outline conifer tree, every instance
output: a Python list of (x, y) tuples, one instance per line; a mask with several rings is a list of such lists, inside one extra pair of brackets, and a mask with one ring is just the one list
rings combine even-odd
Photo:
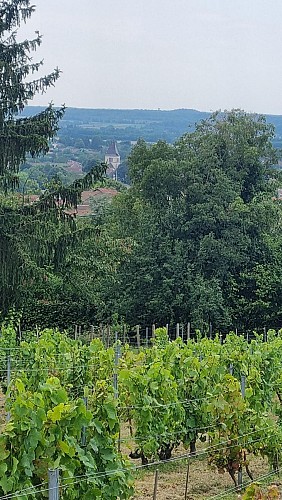
[(38, 93), (44, 93), (49, 87), (54, 85), (60, 74), (58, 68), (46, 76), (36, 78), (35, 76), (44, 62), (33, 62), (32, 54), (41, 44), (42, 38), (38, 31), (33, 39), (18, 40), (18, 28), (29, 19), (34, 11), (34, 7), (29, 0), (0, 0), (0, 295), (0, 311), (20, 303), (23, 287), (27, 286), (44, 272), (44, 266), (55, 266), (64, 254), (68, 242), (74, 241), (76, 232), (75, 222), (68, 209), (76, 206), (80, 200), (81, 192), (104, 174), (105, 168), (103, 164), (91, 170), (84, 179), (76, 181), (69, 188), (65, 188), (59, 181), (54, 183), (47, 189), (38, 202), (30, 206), (11, 198), (11, 192), (18, 186), (18, 174), (20, 166), (26, 159), (27, 155), (35, 156), (47, 153), (49, 149), (49, 142), (55, 135), (58, 129), (58, 123), (64, 112), (64, 106), (56, 110), (51, 104), (43, 111), (31, 117), (25, 117), (21, 114), (27, 104)]

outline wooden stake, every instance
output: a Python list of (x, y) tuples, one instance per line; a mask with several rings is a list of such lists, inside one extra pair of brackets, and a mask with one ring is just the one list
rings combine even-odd
[(21, 344), (22, 338), (21, 325), (20, 321), (18, 327), (19, 337), (19, 341)]
[(156, 469), (155, 474), (154, 487), (153, 500), (156, 500), (157, 498), (157, 494), (158, 478), (158, 471), (159, 473), (158, 469)]
[[(10, 391), (10, 386), (9, 388), (11, 381), (11, 359), (10, 350), (7, 359), (7, 390), (6, 397), (9, 397)], [(9, 422), (10, 420), (11, 414), (10, 416), (10, 411), (7, 413), (6, 420), (7, 421)]]
[(238, 471), (238, 486), (240, 490), (242, 488), (243, 480), (243, 474), (242, 467), (241, 465)]
[(212, 323), (210, 323), (209, 326), (209, 338), (212, 339)]
[(110, 330), (111, 332), (110, 327), (110, 325), (108, 325), (107, 328), (107, 348), (111, 347), (110, 346)]
[(139, 350), (140, 348), (140, 325), (137, 325), (137, 346)]
[(188, 322), (187, 327), (187, 343), (190, 339), (190, 334), (191, 326), (190, 322)]
[(176, 337), (177, 339), (180, 335), (180, 326), (178, 322), (176, 325)]
[[(238, 471), (238, 486), (240, 490), (242, 488), (243, 480), (243, 472), (242, 467), (241, 465)], [(242, 398), (245, 398), (245, 391), (246, 381), (246, 377), (245, 375), (241, 375), (241, 390)]]
[(185, 495), (184, 499), (187, 500), (188, 488), (189, 477), (190, 465), (190, 460), (188, 457), (187, 468), (186, 478), (185, 491)]

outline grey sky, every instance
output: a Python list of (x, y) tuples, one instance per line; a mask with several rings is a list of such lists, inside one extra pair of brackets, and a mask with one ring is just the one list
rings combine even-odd
[(57, 106), (64, 102), (68, 107), (169, 109), (182, 108), (192, 108), (209, 111), (219, 109), (243, 108), (247, 111), (282, 114), (282, 94), (281, 90), (282, 74), (282, 0), (35, 0), (36, 12), (21, 32), (28, 36), (38, 28), (43, 36), (43, 43), (35, 57), (45, 59), (45, 74), (57, 65), (63, 72), (55, 87), (46, 94), (33, 100), (33, 104), (47, 104), (52, 99)]

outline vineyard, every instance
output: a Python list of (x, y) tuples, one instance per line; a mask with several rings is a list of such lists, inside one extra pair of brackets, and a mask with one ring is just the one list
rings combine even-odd
[[(165, 464), (183, 463), (187, 471), (184, 498), (193, 499), (193, 485), (189, 477), (189, 468), (197, 469), (197, 462), (205, 460), (209, 471), (215, 470), (229, 478), (224, 490), (214, 497), (204, 493), (202, 498), (232, 498), (248, 485), (252, 485), (242, 498), (263, 498), (255, 495), (260, 487), (251, 484), (262, 476), (271, 481), (279, 471), (282, 460), (282, 334), (269, 330), (266, 336), (257, 335), (248, 343), (241, 334), (229, 333), (223, 341), (219, 336), (212, 340), (205, 337), (185, 342), (180, 338), (170, 342), (166, 328), (157, 329), (148, 347), (133, 348), (117, 340), (112, 347), (106, 347), (98, 337), (90, 342), (72, 339), (65, 334), (51, 330), (25, 334), (20, 342), (13, 327), (5, 325), (1, 332), (0, 344), (1, 396), (1, 428), (0, 499), (46, 499), (50, 493), (50, 482), (48, 488), (48, 471), (57, 472), (58, 496), (48, 498), (75, 499), (128, 499), (134, 497), (134, 481), (140, 472), (154, 471)], [(258, 478), (254, 473), (252, 465), (261, 456), (268, 467)], [(157, 472), (154, 490), (145, 498), (158, 498)], [(274, 486), (269, 494), (266, 498), (279, 498)]]

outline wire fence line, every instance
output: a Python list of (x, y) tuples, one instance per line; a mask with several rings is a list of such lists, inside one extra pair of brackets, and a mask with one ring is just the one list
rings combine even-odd
[[(210, 451), (219, 451), (223, 449), (230, 449), (238, 446), (238, 443), (231, 445), (228, 444), (229, 440), (221, 442), (219, 445), (210, 446), (193, 454), (187, 453), (179, 455), (163, 460), (159, 460), (144, 464), (135, 466), (133, 465), (127, 468), (120, 468), (115, 470), (79, 475), (68, 478), (62, 478), (60, 481), (60, 487), (70, 487), (82, 481), (89, 481), (97, 479), (97, 478), (111, 476), (123, 472), (125, 473), (130, 471), (132, 472), (147, 469), (165, 464), (186, 460), (189, 458), (196, 459), (207, 454)], [(32, 494), (37, 494), (49, 491), (48, 487), (42, 489), (41, 486), (43, 486), (47, 483), (45, 482), (35, 487), (30, 487), (17, 492), (5, 495), (0, 497), (0, 500), (6, 500)], [(261, 429), (237, 436), (232, 439), (237, 440), (251, 435), (266, 429), (262, 428)], [(257, 439), (252, 441), (252, 444), (260, 441)], [(222, 497), (214, 497), (218, 499)]]
[[(41, 367), (33, 368), (20, 366), (13, 370), (11, 370), (11, 373), (16, 373), (21, 369), (31, 373), (35, 372), (35, 373), (54, 370), (70, 371), (81, 368), (86, 369), (85, 365), (77, 365), (68, 367), (64, 366), (55, 366), (57, 365), (49, 367)], [(209, 395), (202, 398), (188, 399), (181, 401), (175, 401), (168, 403), (147, 404), (152, 408), (167, 408), (182, 404), (185, 405), (218, 397), (218, 395)], [(185, 454), (180, 456), (165, 460), (153, 462), (142, 466), (137, 466), (131, 469), (134, 470), (139, 470), (140, 468), (156, 466), (169, 462), (185, 459), (191, 455), (189, 454)], [(144, 408), (144, 405), (127, 406), (117, 405), (118, 410), (128, 409), (130, 410)], [(93, 475), (86, 475), (84, 480), (90, 480), (96, 477), (105, 475), (105, 473), (97, 473)], [(24, 496), (24, 490), (13, 496), (7, 496), (0, 497), (4, 499), (9, 498), (15, 498), (20, 496)], [(207, 450), (211, 450), (212, 446), (196, 454), (195, 457), (199, 457), (199, 456), (207, 453)], [(92, 367), (96, 368), (98, 366), (94, 364), (88, 364), (87, 367), (92, 368)], [(111, 473), (117, 473), (122, 471), (122, 469), (118, 469), (115, 471), (111, 471)], [(247, 436), (255, 432), (259, 432), (261, 429), (245, 434)], [(48, 489), (38, 491), (38, 493), (49, 490)], [(237, 439), (243, 438), (244, 435), (240, 435)], [(26, 494), (34, 494), (33, 490)], [(79, 388), (85, 387), (82, 383)], [(1, 371), (6, 374), (6, 370)], [(195, 428), (194, 430), (199, 430), (199, 428)], [(79, 478), (76, 475), (74, 479)], [(108, 381), (113, 382), (110, 378)], [(211, 428), (216, 426), (208, 426)], [(230, 448), (233, 446), (229, 446), (226, 448)], [(16, 363), (16, 358), (13, 359)], [(187, 430), (192, 431), (192, 428)], [(32, 486), (28, 489), (31, 490)], [(69, 484), (68, 482), (65, 487)]]
[[(95, 339), (100, 339), (106, 347), (112, 346), (117, 338), (124, 344), (129, 344), (130, 346), (138, 348), (142, 346), (146, 347), (151, 346), (155, 336), (156, 329), (166, 327), (169, 340), (175, 340), (180, 337), (184, 342), (192, 340), (197, 342), (199, 339), (205, 337), (211, 340), (217, 339), (222, 342), (229, 332), (222, 332), (210, 323), (201, 334), (198, 328), (189, 321), (181, 321), (163, 325), (139, 325), (131, 326), (124, 324), (116, 327), (110, 324), (90, 325), (87, 326), (83, 325), (75, 324), (63, 329), (69, 336), (73, 340), (80, 340), (83, 342), (90, 342)], [(248, 343), (258, 335), (262, 336), (265, 342), (267, 339), (268, 328), (264, 327), (242, 332), (236, 326), (229, 329), (237, 335), (244, 337)], [(30, 340), (30, 330), (22, 331), (20, 324), (17, 336), (17, 341)], [(37, 333), (33, 336), (34, 340), (40, 337), (40, 333), (45, 329), (41, 327), (37, 327)], [(281, 330), (281, 325), (271, 329), (277, 331)], [(0, 350), (8, 350), (9, 348), (2, 347)], [(15, 346), (13, 350), (18, 349)]]
[[(129, 470), (137, 472), (137, 471), (151, 468), (152, 467), (157, 467), (165, 464), (172, 463), (189, 459), (196, 459), (201, 457), (207, 454), (211, 449), (214, 451), (220, 451), (223, 447), (222, 446), (217, 448), (209, 447), (195, 454), (188, 453), (179, 455), (165, 460), (150, 462), (152, 463), (131, 467)], [(90, 481), (95, 479), (104, 475), (110, 476), (116, 473), (121, 472), (125, 472), (129, 469), (119, 469), (115, 471), (110, 471), (106, 473), (98, 473), (90, 475), (75, 476), (73, 481), (66, 480), (67, 482), (62, 481), (61, 484), (63, 488), (66, 487), (73, 486), (83, 481)], [(213, 498), (222, 498), (231, 492), (236, 492), (237, 488), (234, 487), (229, 489), (220, 496), (212, 497)], [(233, 446), (224, 447), (228, 449), (239, 446), (237, 444), (231, 445)], [(271, 474), (267, 474), (256, 479), (256, 481), (268, 476)], [(259, 442), (259, 439), (256, 439), (251, 442), (254, 443)], [(246, 485), (253, 483), (255, 481), (249, 481)], [(250, 435), (252, 433), (249, 433), (244, 436)], [(275, 474), (275, 471), (272, 473)]]
[[(47, 481), (45, 481), (35, 486), (31, 486), (23, 489), (18, 492), (10, 493), (0, 497), (1, 500), (3, 499), (8, 500), (12, 498), (17, 498), (21, 496), (25, 496), (31, 494), (35, 494), (48, 491), (48, 485)], [(42, 486), (46, 486), (46, 488), (42, 489), (38, 489), (44, 487)]]
[[(194, 432), (203, 431), (204, 434), (209, 429), (211, 429), (218, 428), (218, 424), (214, 424), (216, 425), (209, 425), (201, 427), (197, 427), (184, 429), (174, 432), (171, 433), (166, 431), (161, 434), (154, 435), (155, 438), (161, 438), (164, 436), (178, 436), (182, 433), (186, 431), (187, 433), (189, 432), (193, 433)], [(150, 438), (152, 437), (150, 433), (149, 435), (138, 436), (134, 435), (135, 436), (129, 436), (124, 438), (120, 438), (118, 442), (129, 442), (149, 439)]]
[[(251, 480), (245, 481), (243, 487), (244, 489), (254, 483), (267, 479), (271, 477), (279, 474), (281, 469), (279, 468), (277, 469), (269, 472), (265, 474), (261, 475), (254, 480)], [(210, 497), (209, 498), (208, 496), (209, 500), (216, 500), (223, 499), (228, 495), (229, 495), (238, 491), (238, 487), (233, 487), (229, 488), (224, 492), (214, 496)]]

